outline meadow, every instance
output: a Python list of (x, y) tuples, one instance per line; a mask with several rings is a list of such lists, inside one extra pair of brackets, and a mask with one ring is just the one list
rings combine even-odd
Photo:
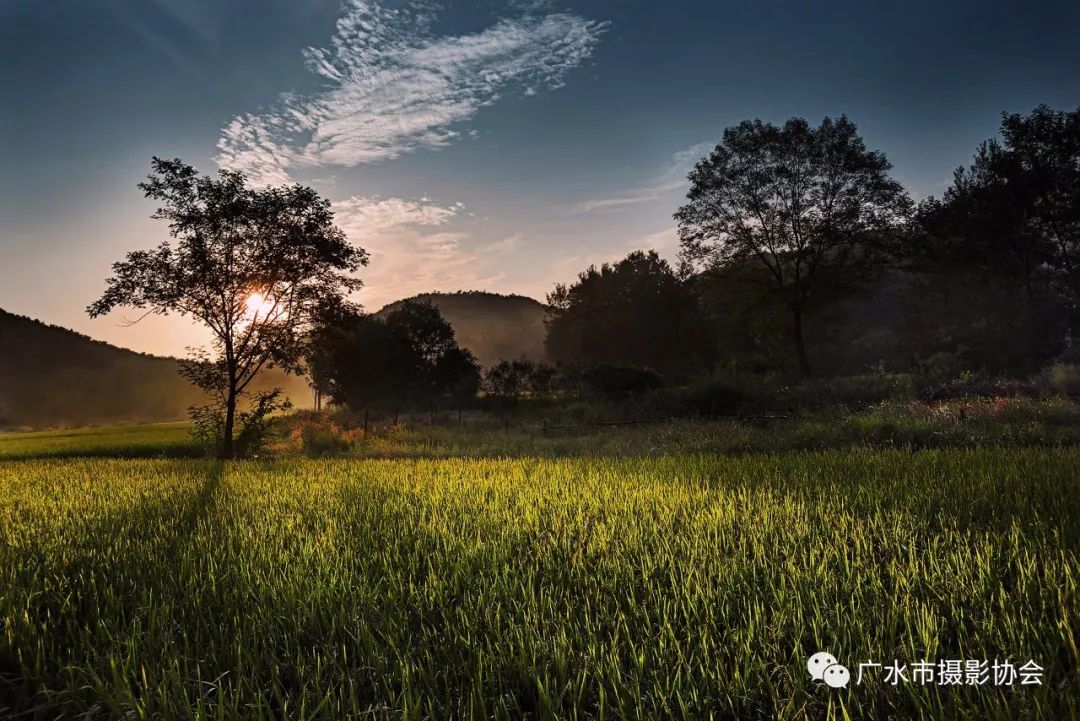
[[(1077, 718), (1080, 701), (1077, 583), (1080, 572), (1080, 450), (1042, 447), (928, 449), (864, 447), (726, 455), (648, 445), (663, 428), (615, 434), (614, 454), (559, 455), (559, 440), (537, 440), (545, 454), (510, 436), (490, 440), (490, 457), (465, 457), (468, 447), (438, 451), (431, 435), (380, 449), (389, 458), (292, 458), (228, 463), (180, 458), (29, 458), (25, 437), (0, 464), (0, 718), (726, 719)], [(890, 685), (878, 670), (856, 684), (858, 662), (892, 663), (926, 659), (1033, 660), (1044, 669), (1041, 685)], [(805, 659), (823, 649), (852, 668), (849, 688), (833, 689), (809, 679)], [(64, 455), (63, 443), (54, 439), (41, 455)]]

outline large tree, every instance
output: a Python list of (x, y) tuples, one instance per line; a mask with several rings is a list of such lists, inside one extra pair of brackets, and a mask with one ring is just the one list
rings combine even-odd
[(147, 197), (162, 203), (152, 217), (167, 221), (173, 241), (164, 241), (154, 250), (130, 252), (124, 260), (115, 264), (103, 296), (87, 308), (93, 318), (123, 306), (144, 310), (144, 315), (177, 313), (201, 322), (212, 333), (212, 349), (197, 353), (186, 366), (186, 376), (216, 398), (223, 417), (219, 456), (233, 458), (237, 404), (258, 372), (272, 363), (297, 373), (302, 363), (304, 341), (316, 318), (324, 316), (329, 307), (348, 305), (347, 296), (362, 285), (352, 274), (368, 261), (366, 251), (349, 244), (343, 232), (334, 224), (330, 203), (311, 188), (298, 185), (264, 188), (249, 187), (243, 174), (222, 169), (215, 177), (201, 174), (180, 160), (153, 159), (149, 180), (138, 185)]
[(816, 129), (800, 118), (791, 118), (781, 127), (754, 119), (726, 129), (721, 143), (690, 172), (688, 202), (674, 214), (679, 226), (683, 259), (693, 266), (720, 270), (754, 262), (764, 267), (768, 284), (791, 314), (793, 345), (801, 374), (810, 376), (811, 370), (802, 326), (808, 306), (823, 289), (866, 274), (882, 256), (881, 247), (889, 232), (909, 215), (910, 201), (901, 186), (887, 175), (891, 166), (882, 153), (868, 150), (852, 122), (845, 115), (835, 120), (826, 117)]
[(616, 263), (590, 267), (579, 274), (577, 281), (569, 285), (558, 284), (547, 297), (548, 307), (546, 350), (553, 360), (571, 365), (603, 363), (653, 369), (662, 372), (683, 372), (700, 364), (705, 345), (695, 297), (687, 286), (655, 251), (635, 251)]
[(920, 206), (919, 218), (928, 235), (926, 249), (930, 261), (936, 264), (952, 262), (965, 268), (975, 266), (1020, 280), (1030, 300), (1043, 300), (1055, 294), (1069, 295), (1074, 306), (1080, 299), (1080, 108), (1070, 112), (1056, 111), (1042, 104), (1027, 115), (1003, 114), (999, 138), (982, 142), (970, 167), (956, 169), (954, 181), (941, 200), (929, 199)]

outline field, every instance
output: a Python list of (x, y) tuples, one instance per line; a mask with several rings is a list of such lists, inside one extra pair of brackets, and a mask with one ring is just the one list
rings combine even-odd
[(99, 457), (122, 458), (198, 456), (203, 454), (191, 439), (188, 422), (150, 424), (71, 429), (22, 433), (0, 433), (0, 460), (82, 457)]
[[(1077, 718), (1080, 701), (1077, 588), (1080, 571), (1080, 451), (1065, 448), (847, 449), (727, 456), (638, 447), (639, 455), (562, 457), (555, 454), (481, 458), (290, 459), (222, 464), (191, 459), (30, 458), (29, 440), (0, 439), (0, 526), (0, 718), (404, 718), (408, 719)], [(1005, 658), (1045, 668), (1039, 685), (890, 685), (879, 669), (855, 684), (859, 662)], [(849, 688), (834, 690), (808, 679), (806, 658), (823, 649), (852, 668)], [(75, 441), (42, 444), (43, 455), (65, 455)]]

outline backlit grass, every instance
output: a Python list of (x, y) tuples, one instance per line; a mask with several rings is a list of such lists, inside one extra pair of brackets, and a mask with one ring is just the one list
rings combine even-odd
[[(220, 465), (210, 461), (81, 459), (0, 462), (0, 715), (160, 718), (660, 719), (749, 718), (1076, 718), (1080, 686), (1076, 645), (1080, 451), (1043, 449), (906, 451), (865, 449), (732, 458), (691, 455), (615, 459), (295, 460)], [(1031, 658), (1046, 668), (1043, 685), (1010, 687), (853, 685), (857, 661), (1007, 658), (1023, 663)], [(828, 650), (852, 667), (852, 688), (837, 691), (809, 682), (804, 661), (816, 650)]]

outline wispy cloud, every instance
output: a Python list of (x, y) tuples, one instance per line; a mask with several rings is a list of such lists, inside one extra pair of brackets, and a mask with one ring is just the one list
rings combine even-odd
[(269, 112), (239, 115), (224, 128), (218, 144), (218, 164), (246, 172), (256, 183), (286, 182), (297, 167), (350, 166), (394, 158), (419, 148), (439, 148), (460, 135), (456, 127), (510, 91), (527, 96), (563, 86), (566, 74), (591, 56), (608, 24), (565, 12), (526, 11), (518, 18), (503, 18), (481, 32), (455, 36), (435, 36), (432, 30), (433, 12), (427, 3), (415, 2), (403, 8), (389, 8), (362, 0), (348, 0), (328, 47), (307, 49), (304, 54), (308, 68), (326, 81), (325, 90), (309, 95), (283, 94)]
[(618, 194), (586, 200), (573, 207), (576, 212), (585, 213), (615, 210), (656, 200), (677, 190), (685, 189), (688, 185), (686, 177), (693, 165), (711, 149), (713, 143), (698, 143), (673, 155), (668, 163), (657, 172), (653, 182), (642, 187), (634, 188)]

